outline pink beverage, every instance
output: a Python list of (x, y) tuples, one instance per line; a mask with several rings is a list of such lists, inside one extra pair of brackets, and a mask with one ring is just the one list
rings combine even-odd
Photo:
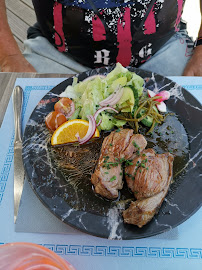
[(0, 270), (75, 270), (75, 268), (70, 264), (52, 251), (42, 246), (30, 243), (20, 242), (16, 242), (18, 243), (13, 243), (7, 244), (0, 246)]

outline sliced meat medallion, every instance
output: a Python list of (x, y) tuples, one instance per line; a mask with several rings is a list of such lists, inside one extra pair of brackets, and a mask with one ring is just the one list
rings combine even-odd
[[(131, 203), (130, 207), (126, 210), (123, 213), (124, 222), (136, 225), (141, 227), (151, 220), (160, 207), (168, 191), (169, 186), (171, 182), (172, 177), (173, 163), (174, 157), (169, 153), (159, 154), (155, 154), (152, 149), (147, 149), (141, 153), (140, 157), (133, 160), (134, 164), (126, 168), (127, 174), (127, 181), (128, 185), (134, 193), (134, 194), (137, 199), (137, 201)], [(142, 167), (141, 164), (147, 165)]]
[(104, 163), (97, 168), (96, 169), (91, 178), (91, 181), (95, 188), (95, 192), (106, 198), (110, 199), (114, 199), (118, 197), (118, 190), (122, 189), (123, 185), (122, 177), (122, 171), (121, 164), (119, 164), (115, 161), (114, 157), (112, 157), (107, 160), (107, 164)]
[(130, 139), (128, 146), (122, 151), (123, 155), (126, 160), (130, 160), (140, 155), (141, 152), (146, 148), (147, 144), (147, 142), (143, 135), (139, 134), (134, 134)]
[(164, 190), (152, 197), (132, 202), (131, 203), (128, 209), (123, 212), (123, 214), (124, 222), (127, 223), (131, 224), (136, 225), (140, 228), (149, 222), (154, 216), (158, 211), (167, 193), (169, 185), (167, 185), (167, 186)]
[(173, 157), (170, 153), (160, 154), (155, 154), (154, 149), (147, 149), (141, 153), (140, 157), (135, 158), (132, 162), (134, 164), (129, 166), (125, 168), (126, 176), (126, 180), (134, 194), (137, 199), (147, 198), (152, 196), (161, 192), (167, 183), (169, 178), (172, 173), (172, 168), (169, 164), (173, 162)]
[(136, 177), (137, 171), (140, 167), (141, 163), (145, 165), (146, 171), (147, 169), (146, 165), (147, 166), (145, 161), (147, 161), (149, 156), (155, 156), (155, 151), (152, 149), (144, 149), (146, 150), (142, 151), (140, 155), (135, 157), (130, 163), (132, 165), (125, 166), (125, 177), (128, 187), (131, 189), (132, 193), (133, 191), (136, 198), (135, 185), (135, 181), (134, 181)]
[(118, 197), (118, 190), (122, 189), (123, 184), (122, 180), (123, 176), (122, 165), (126, 160), (134, 157), (137, 152), (141, 152), (146, 147), (147, 143), (145, 139), (141, 134), (133, 135), (133, 129), (122, 129), (119, 131), (114, 131), (110, 133), (110, 135), (105, 138), (102, 145), (101, 152), (95, 171), (91, 177), (91, 181), (95, 188), (95, 192), (106, 198), (110, 199), (114, 199)]
[(120, 129), (122, 130), (110, 132), (110, 135), (105, 138), (102, 145), (101, 154), (100, 158), (105, 155), (111, 153), (117, 158), (122, 159), (130, 159), (136, 156), (137, 151), (138, 153), (145, 149), (147, 142), (143, 135), (139, 134), (133, 134), (133, 130), (131, 129)]

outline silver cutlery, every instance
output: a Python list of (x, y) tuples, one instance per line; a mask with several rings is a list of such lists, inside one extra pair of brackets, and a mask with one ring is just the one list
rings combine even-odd
[(14, 120), (15, 129), (14, 146), (14, 223), (16, 223), (19, 207), (22, 193), (23, 189), (24, 179), (24, 169), (22, 157), (22, 129), (21, 125), (22, 121), (22, 113), (23, 95), (23, 91), (21, 87), (20, 86), (16, 86), (13, 92), (12, 98), (13, 102)]

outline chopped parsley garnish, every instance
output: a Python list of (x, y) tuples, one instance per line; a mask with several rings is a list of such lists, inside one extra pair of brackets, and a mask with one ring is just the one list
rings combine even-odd
[(126, 160), (126, 161), (125, 165), (128, 166), (133, 165), (133, 164), (132, 160)]
[(106, 162), (108, 161), (104, 162), (106, 164), (103, 164), (103, 167), (107, 167), (105, 168), (110, 169), (110, 166), (115, 167), (119, 165), (119, 162)]
[(109, 158), (109, 156), (105, 156), (107, 157), (104, 157), (104, 161), (102, 162), (106, 163), (107, 163), (107, 162)]
[(139, 151), (140, 148), (138, 144), (134, 141), (133, 142), (134, 147), (136, 147)]
[(146, 159), (142, 160), (141, 164), (145, 164), (148, 160), (149, 159)]
[(125, 172), (125, 175), (129, 177), (132, 177), (132, 175)]
[(112, 181), (116, 180), (116, 176), (112, 176), (114, 177), (111, 177), (110, 182), (114, 182)]

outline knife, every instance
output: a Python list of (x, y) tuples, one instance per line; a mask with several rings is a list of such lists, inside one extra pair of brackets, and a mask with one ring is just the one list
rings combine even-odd
[(22, 116), (21, 118), (22, 113), (23, 95), (23, 91), (21, 87), (20, 86), (16, 86), (13, 92), (13, 96), (12, 97), (13, 101), (14, 121), (15, 128), (14, 147), (14, 223), (16, 223), (17, 216), (23, 188), (24, 180), (24, 169), (22, 157), (22, 133), (21, 126)]

